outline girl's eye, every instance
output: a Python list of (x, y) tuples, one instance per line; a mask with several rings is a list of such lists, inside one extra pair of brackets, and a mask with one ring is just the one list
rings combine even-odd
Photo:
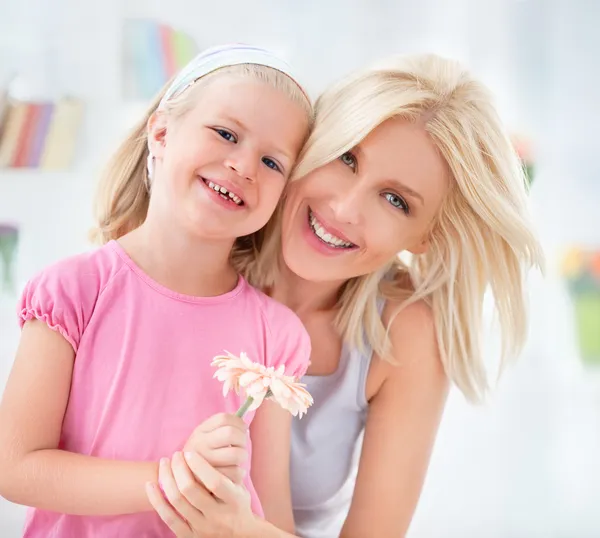
[(398, 195), (393, 193), (384, 193), (383, 196), (392, 206), (401, 210), (407, 215), (410, 213), (410, 209), (408, 205), (404, 199)]
[(237, 138), (230, 132), (226, 130), (216, 128), (218, 129), (214, 129), (221, 137), (228, 141), (232, 142), (237, 143)]
[(345, 165), (349, 166), (352, 170), (356, 170), (357, 163), (356, 158), (352, 152), (348, 151), (341, 155), (340, 159)]
[(281, 172), (281, 169), (279, 165), (273, 160), (267, 157), (262, 157), (262, 162), (269, 168), (278, 172)]

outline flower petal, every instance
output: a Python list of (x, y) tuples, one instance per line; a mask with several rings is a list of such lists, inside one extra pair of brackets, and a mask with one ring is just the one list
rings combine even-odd
[(239, 376), (239, 382), (241, 387), (246, 387), (262, 379), (259, 373), (251, 371), (246, 371)]
[(287, 410), (294, 416), (306, 414), (307, 409), (313, 402), (312, 397), (303, 384), (296, 382), (294, 377), (285, 375), (285, 369), (283, 365), (266, 367), (262, 364), (251, 361), (245, 352), (241, 352), (239, 358), (226, 350), (224, 355), (219, 355), (214, 357), (210, 364), (218, 368), (213, 377), (223, 382), (223, 393), (225, 397), (231, 389), (238, 393), (242, 387), (248, 396), (252, 396), (253, 400), (249, 410), (257, 409), (266, 397), (272, 397), (283, 408)]

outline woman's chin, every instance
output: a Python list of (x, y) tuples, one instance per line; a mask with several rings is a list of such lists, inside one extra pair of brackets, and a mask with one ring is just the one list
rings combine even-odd
[(327, 282), (339, 282), (347, 279), (348, 277), (341, 274), (339, 267), (329, 267), (327, 261), (320, 260), (306, 252), (290, 249), (287, 253), (284, 248), (283, 259), (288, 270), (298, 277), (305, 281), (322, 283)]

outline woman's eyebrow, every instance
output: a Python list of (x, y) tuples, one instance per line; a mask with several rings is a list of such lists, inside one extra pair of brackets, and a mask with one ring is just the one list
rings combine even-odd
[[(390, 182), (394, 183), (397, 186), (398, 190), (420, 201), (423, 206), (425, 204), (424, 199), (422, 195), (413, 189), (409, 187), (401, 181), (397, 179), (390, 179)], [(360, 157), (364, 158), (365, 154), (360, 145), (358, 144), (350, 150), (354, 152), (357, 158)]]

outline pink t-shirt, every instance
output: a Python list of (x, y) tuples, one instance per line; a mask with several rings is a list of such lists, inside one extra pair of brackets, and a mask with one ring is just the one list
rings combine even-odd
[[(221, 383), (213, 378), (212, 358), (226, 350), (236, 354), (245, 351), (251, 359), (269, 366), (285, 365), (287, 375), (302, 376), (307, 368), (310, 354), (310, 340), (300, 320), (288, 309), (249, 285), (241, 277), (234, 290), (216, 297), (194, 297), (178, 294), (153, 281), (137, 267), (117, 242), (110, 242), (102, 248), (64, 260), (46, 269), (27, 284), (19, 305), (20, 324), (33, 317), (42, 320), (68, 340), (76, 352), (70, 395), (60, 439), (60, 449), (87, 455), (120, 460), (156, 461), (181, 449), (195, 427), (212, 415), (221, 412), (236, 412), (245, 396), (232, 393), (223, 398)], [(31, 508), (26, 521), (24, 536), (40, 538), (134, 537), (139, 538), (171, 537), (172, 533), (153, 512), (113, 517), (71, 516)], [(248, 472), (246, 483), (255, 513), (263, 513)], [(249, 413), (245, 417), (250, 423), (254, 413)]]

